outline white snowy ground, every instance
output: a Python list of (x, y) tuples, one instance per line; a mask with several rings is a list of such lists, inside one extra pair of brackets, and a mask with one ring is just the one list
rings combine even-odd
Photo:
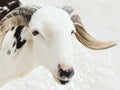
[(57, 84), (54, 80), (51, 74), (41, 66), (34, 69), (31, 73), (24, 77), (17, 80), (10, 81), (10, 82), (3, 86), (0, 90), (120, 90), (120, 0), (21, 0), (25, 4), (33, 4), (38, 5), (45, 4), (46, 1), (50, 4), (57, 5), (61, 5), (65, 4), (70, 5), (76, 9), (78, 11), (87, 30), (91, 35), (99, 39), (106, 40), (113, 40), (117, 42), (118, 44), (117, 46), (107, 50), (100, 51), (96, 51), (90, 50), (86, 48), (76, 41), (75, 44), (74, 42), (76, 52), (75, 53), (76, 61), (75, 59), (75, 64), (76, 72), (74, 77), (72, 81), (68, 84), (64, 86), (62, 85)]

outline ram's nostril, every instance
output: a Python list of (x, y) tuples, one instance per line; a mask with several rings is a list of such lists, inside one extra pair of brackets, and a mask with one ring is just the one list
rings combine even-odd
[(59, 74), (60, 78), (64, 79), (67, 78), (69, 79), (70, 78), (74, 75), (74, 71), (72, 67), (71, 69), (67, 70), (63, 71), (65, 70), (59, 69)]
[(74, 71), (73, 68), (70, 69), (66, 71), (66, 75), (69, 79), (70, 78), (74, 75)]

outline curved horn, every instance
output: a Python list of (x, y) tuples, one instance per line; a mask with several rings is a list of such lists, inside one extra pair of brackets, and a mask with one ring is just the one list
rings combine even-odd
[(109, 48), (114, 46), (118, 43), (114, 42), (110, 41), (112, 42), (105, 42), (98, 40), (94, 38), (86, 32), (86, 31), (82, 23), (81, 24), (81, 20), (80, 17), (76, 14), (74, 14), (74, 11), (71, 7), (67, 6), (66, 6), (62, 8), (64, 9), (64, 10), (68, 12), (68, 13), (71, 17), (71, 19), (73, 22), (75, 26), (76, 30), (76, 32), (74, 32), (74, 33), (76, 37), (82, 44), (88, 48), (95, 50), (101, 50)]
[(30, 20), (32, 15), (33, 15), (33, 14), (37, 9), (37, 7), (32, 7), (34, 6), (30, 7), (26, 7), (28, 6), (24, 7), (20, 7), (12, 11), (7, 15), (5, 15), (7, 16), (3, 18), (0, 23), (0, 48), (3, 40), (3, 39), (7, 32), (9, 30), (14, 26), (18, 26), (23, 25), (24, 26), (28, 26)]

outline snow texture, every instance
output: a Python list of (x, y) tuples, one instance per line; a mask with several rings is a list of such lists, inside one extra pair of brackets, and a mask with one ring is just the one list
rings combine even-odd
[(55, 82), (53, 77), (50, 72), (41, 66), (37, 67), (30, 73), (22, 78), (15, 80), (9, 82), (2, 87), (1, 86), (0, 90), (120, 90), (120, 44), (120, 24), (120, 17), (119, 19), (120, 13), (120, 0), (20, 0), (22, 1), (24, 5), (29, 4), (40, 5), (38, 6), (45, 5), (54, 5), (56, 6), (69, 5), (71, 6), (78, 11), (80, 16), (81, 16), (83, 23), (89, 33), (96, 38), (103, 40), (111, 40), (115, 41), (119, 44), (118, 45), (112, 48), (105, 50), (100, 51), (96, 51), (88, 49), (81, 44), (76, 41), (78, 40), (75, 40), (74, 46), (75, 52), (74, 54), (76, 59), (74, 60), (75, 64), (75, 75), (70, 83), (64, 86), (59, 84)]

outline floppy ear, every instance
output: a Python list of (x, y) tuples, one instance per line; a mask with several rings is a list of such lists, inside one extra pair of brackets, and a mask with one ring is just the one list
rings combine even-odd
[(21, 49), (25, 44), (28, 40), (29, 36), (28, 28), (24, 26), (15, 26), (13, 27), (9, 30), (4, 38), (2, 43), (1, 50), (2, 52), (2, 50), (6, 52), (6, 54), (10, 55), (11, 53), (15, 53), (16, 51)]
[(5, 15), (7, 16), (3, 18), (0, 23), (0, 47), (1, 49), (1, 45), (4, 38), (7, 32), (13, 28), (11, 27), (18, 26), (23, 26), (30, 27), (28, 26), (30, 19), (31, 21), (31, 16), (32, 16), (35, 11), (36, 13), (37, 7), (31, 6), (32, 7), (28, 6), (30, 7), (27, 6), (25, 7), (20, 7), (12, 11), (7, 15)]
[(76, 31), (74, 33), (76, 37), (82, 44), (88, 48), (95, 50), (100, 50), (112, 47), (116, 45), (118, 43), (114, 42), (110, 41), (112, 42), (106, 42), (98, 40), (94, 38), (90, 35), (88, 34), (84, 27), (78, 14), (75, 13), (74, 9), (70, 8), (72, 7), (66, 6), (62, 8), (64, 10), (70, 15), (71, 19), (73, 22), (76, 29)]

